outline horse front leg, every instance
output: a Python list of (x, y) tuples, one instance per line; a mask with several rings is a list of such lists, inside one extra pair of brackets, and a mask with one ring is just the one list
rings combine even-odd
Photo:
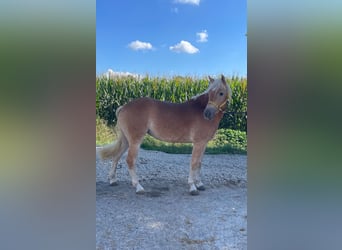
[(203, 183), (202, 184), (200, 176), (201, 162), (206, 146), (206, 143), (194, 143), (192, 153), (192, 157), (190, 167), (190, 171), (189, 175), (188, 182), (190, 186), (190, 190), (189, 191), (191, 195), (196, 195), (200, 194), (198, 190), (205, 190)]
[(201, 176), (200, 171), (201, 173), (201, 167), (202, 163), (200, 162), (196, 172), (195, 175), (195, 184), (198, 190), (203, 191), (205, 190), (205, 187), (201, 180)]
[(136, 193), (139, 194), (143, 194), (144, 192), (144, 188), (140, 185), (139, 180), (139, 179), (136, 173), (136, 169), (135, 165), (138, 152), (140, 145), (141, 144), (134, 144), (129, 146), (127, 159), (126, 160), (128, 167), (129, 173), (131, 177), (132, 181), (132, 185), (136, 188)]

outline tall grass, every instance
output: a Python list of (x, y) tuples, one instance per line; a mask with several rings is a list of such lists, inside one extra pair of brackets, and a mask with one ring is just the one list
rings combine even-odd
[[(96, 77), (96, 115), (102, 119), (107, 121), (109, 125), (116, 123), (116, 119), (115, 112), (117, 108), (133, 99), (140, 97), (149, 97), (165, 101), (169, 101), (178, 103), (183, 102), (204, 91), (208, 86), (208, 79), (204, 78), (186, 77), (177, 76), (171, 77), (150, 77), (147, 75), (141, 78), (132, 77), (132, 76), (110, 78), (104, 77)], [(226, 80), (229, 82), (233, 92), (232, 101), (228, 106), (227, 112), (221, 121), (219, 128), (227, 128), (244, 131), (247, 131), (247, 78), (232, 77), (230, 78), (226, 77)]]

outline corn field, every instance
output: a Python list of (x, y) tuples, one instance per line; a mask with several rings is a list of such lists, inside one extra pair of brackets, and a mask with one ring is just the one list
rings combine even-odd
[[(96, 77), (96, 116), (106, 121), (109, 125), (116, 124), (116, 119), (115, 112), (118, 107), (138, 97), (149, 97), (164, 101), (168, 101), (178, 103), (183, 102), (204, 91), (208, 86), (208, 79), (188, 77), (181, 77), (177, 76), (169, 78), (163, 77), (152, 77), (146, 76), (142, 78), (129, 77), (117, 77), (113, 78), (101, 77)], [(235, 77), (227, 78), (226, 76), (226, 81), (229, 82), (233, 93), (232, 99), (227, 108), (227, 112), (221, 121), (219, 128), (234, 129), (234, 130), (247, 131), (247, 79)]]

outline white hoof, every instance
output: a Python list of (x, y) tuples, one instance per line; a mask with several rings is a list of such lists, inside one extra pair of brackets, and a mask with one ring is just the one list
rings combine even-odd
[(201, 182), (196, 183), (196, 185), (197, 189), (201, 191), (205, 190), (204, 184), (200, 181)]
[(136, 194), (143, 194), (145, 191), (143, 187), (138, 183), (136, 186)]
[(118, 185), (117, 182), (117, 180), (115, 179), (110, 179), (109, 182), (110, 186), (114, 186)]
[(191, 195), (198, 195), (199, 193), (199, 192), (196, 187), (195, 184), (190, 184), (190, 190), (189, 191)]

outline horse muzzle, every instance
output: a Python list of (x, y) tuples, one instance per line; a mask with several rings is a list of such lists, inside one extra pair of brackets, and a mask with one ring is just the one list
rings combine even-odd
[(211, 120), (209, 121), (213, 120), (214, 117), (216, 113), (216, 108), (212, 107), (206, 107), (203, 113), (203, 115), (206, 120)]

